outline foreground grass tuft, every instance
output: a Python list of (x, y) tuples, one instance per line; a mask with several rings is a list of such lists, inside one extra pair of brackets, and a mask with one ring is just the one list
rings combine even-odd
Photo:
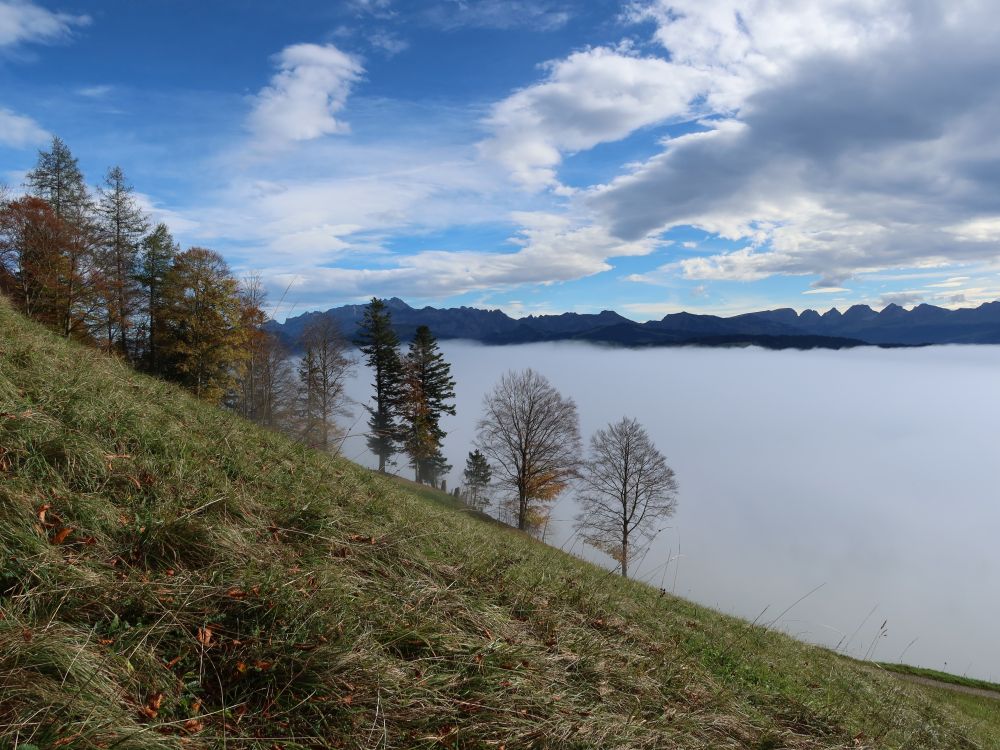
[(618, 578), (458, 508), (446, 496), (383, 479), (342, 460), (324, 457), (193, 400), (171, 387), (29, 325), (0, 302), (0, 747), (43, 748), (524, 748), (974, 748), (982, 746), (982, 717), (830, 653)]

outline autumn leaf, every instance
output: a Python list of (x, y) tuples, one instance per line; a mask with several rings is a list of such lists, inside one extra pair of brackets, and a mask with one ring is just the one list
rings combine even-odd
[(59, 545), (63, 544), (73, 531), (73, 527), (64, 527), (52, 537), (51, 542), (54, 545)]
[(200, 720), (192, 718), (186, 721), (183, 725), (184, 730), (190, 733), (194, 733), (202, 731), (204, 728), (204, 723)]
[(204, 647), (209, 647), (211, 644), (213, 636), (213, 632), (211, 628), (207, 626), (198, 629), (197, 634), (197, 641)]

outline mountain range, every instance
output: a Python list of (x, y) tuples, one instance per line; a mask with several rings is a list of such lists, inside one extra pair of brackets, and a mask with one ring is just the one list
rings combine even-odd
[[(923, 304), (908, 310), (893, 303), (878, 312), (866, 305), (855, 305), (842, 313), (834, 307), (822, 314), (812, 309), (799, 313), (790, 308), (754, 312), (728, 317), (683, 312), (665, 315), (662, 319), (639, 323), (607, 310), (597, 313), (569, 313), (512, 318), (500, 310), (487, 310), (469, 307), (447, 308), (413, 308), (397, 297), (386, 301), (394, 327), (402, 340), (408, 340), (419, 325), (428, 325), (438, 339), (465, 339), (490, 344), (506, 344), (572, 340), (624, 346), (667, 346), (690, 345), (714, 346), (755, 345), (770, 348), (843, 348), (868, 345), (889, 346), (913, 346), (935, 344), (1000, 344), (1000, 300), (975, 307), (954, 310)], [(333, 319), (348, 338), (355, 339), (367, 305), (347, 305), (322, 312), (311, 312), (267, 325), (288, 346), (295, 349), (306, 324), (320, 315)]]

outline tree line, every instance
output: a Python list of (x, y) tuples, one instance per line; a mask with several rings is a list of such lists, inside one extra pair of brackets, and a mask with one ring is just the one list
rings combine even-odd
[[(147, 373), (179, 383), (201, 399), (220, 404), (265, 427), (282, 431), (320, 450), (337, 451), (347, 434), (338, 421), (349, 413), (345, 384), (357, 365), (352, 346), (331, 319), (319, 314), (304, 328), (295, 358), (267, 328), (266, 295), (259, 276), (237, 279), (221, 255), (201, 246), (182, 250), (164, 223), (153, 224), (119, 166), (108, 168), (102, 185), (91, 191), (68, 145), (55, 137), (25, 177), (24, 195), (16, 198), (0, 188), (0, 289), (23, 313), (65, 336), (95, 346)], [(622, 575), (677, 505), (675, 475), (638, 421), (625, 418), (596, 432), (584, 457), (576, 403), (560, 394), (544, 376), (530, 370), (505, 373), (484, 399), (475, 447), (465, 461), (463, 495), (479, 511), (494, 506), (499, 519), (528, 532), (545, 527), (555, 500), (571, 486), (577, 487), (581, 510), (575, 524), (583, 540), (617, 560)], [(416, 481), (440, 487), (450, 468), (443, 451), (443, 417), (455, 414), (455, 379), (429, 327), (418, 327), (404, 352), (386, 303), (374, 297), (367, 306), (355, 344), (373, 377), (365, 441), (384, 473), (400, 454), (406, 457)]]

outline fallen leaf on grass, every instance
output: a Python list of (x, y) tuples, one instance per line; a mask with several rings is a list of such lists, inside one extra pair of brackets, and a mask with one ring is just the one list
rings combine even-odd
[(205, 647), (209, 647), (211, 644), (213, 636), (213, 630), (208, 626), (198, 629), (196, 637), (198, 642)]
[(51, 542), (54, 545), (59, 545), (63, 544), (73, 531), (73, 527), (64, 527), (52, 537)]

